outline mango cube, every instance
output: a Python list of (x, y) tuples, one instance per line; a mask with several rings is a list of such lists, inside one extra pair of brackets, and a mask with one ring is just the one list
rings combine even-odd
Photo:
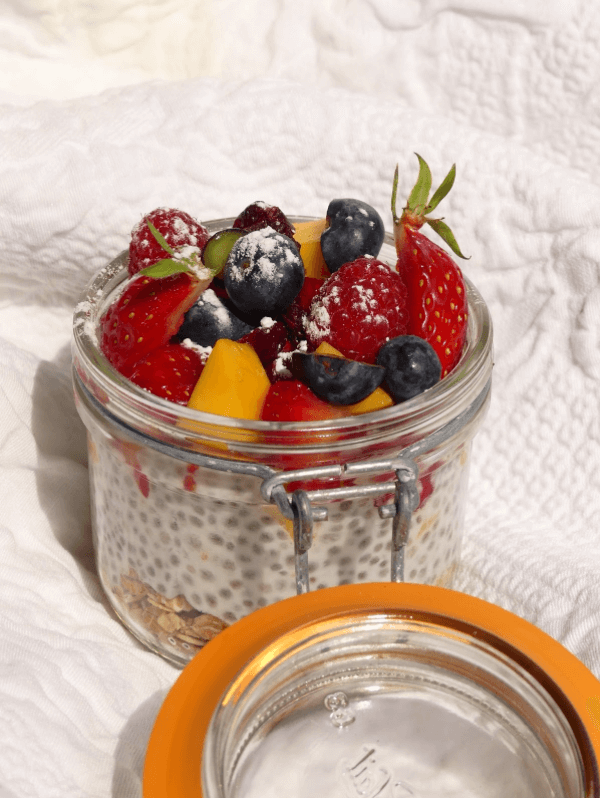
[(260, 418), (261, 409), (270, 386), (270, 381), (258, 356), (251, 345), (226, 339), (218, 339), (193, 390), (187, 407), (201, 411), (229, 417), (256, 420)]
[(322, 254), (320, 241), (321, 235), (327, 225), (327, 219), (321, 219), (319, 220), (295, 223), (294, 227), (295, 229), (294, 239), (300, 244), (300, 254), (304, 264), (306, 277), (325, 279), (330, 276), (330, 272), (326, 265)]

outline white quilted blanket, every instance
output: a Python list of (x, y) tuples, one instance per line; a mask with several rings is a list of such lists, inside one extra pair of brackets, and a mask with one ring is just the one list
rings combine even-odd
[(456, 587), (515, 611), (559, 640), (600, 677), (600, 434), (598, 405), (600, 393), (600, 10), (580, 0), (232, 0), (158, 0), (138, 5), (119, 0), (99, 4), (38, 2), (0, 6), (0, 798), (138, 798), (145, 747), (154, 717), (178, 671), (138, 646), (111, 614), (99, 588), (92, 557), (84, 431), (72, 402), (69, 372), (71, 309), (91, 275), (126, 245), (130, 229), (143, 213), (161, 204), (181, 207), (202, 220), (234, 214), (256, 198), (280, 205), (286, 212), (322, 215), (332, 196), (363, 197), (389, 219), (389, 194), (394, 165), (399, 162), (404, 193), (415, 179), (415, 150), (427, 158), (438, 181), (456, 161), (458, 180), (443, 209), (463, 249), (473, 255), (464, 268), (488, 301), (495, 323), (495, 377), (491, 410), (475, 444), (463, 560)]

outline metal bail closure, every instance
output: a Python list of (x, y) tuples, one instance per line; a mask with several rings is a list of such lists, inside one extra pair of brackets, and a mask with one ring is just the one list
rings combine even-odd
[(296, 589), (298, 594), (309, 593), (309, 582), (308, 551), (312, 545), (313, 529), (313, 519), (311, 502), (305, 490), (297, 490), (292, 493), (291, 500), (291, 505), (293, 513), (293, 524), (295, 559)]
[(395, 511), (392, 524), (391, 573), (391, 582), (403, 582), (405, 578), (404, 570), (406, 548), (408, 541), (412, 514), (419, 504), (419, 496), (416, 482), (418, 475), (418, 467), (412, 462), (409, 467), (397, 469), (396, 473), (397, 477), (394, 503), (393, 507)]

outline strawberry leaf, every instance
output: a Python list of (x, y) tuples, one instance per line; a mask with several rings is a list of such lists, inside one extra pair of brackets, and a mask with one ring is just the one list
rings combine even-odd
[(454, 183), (456, 172), (456, 167), (454, 163), (449, 172), (431, 198), (424, 211), (425, 215), (426, 214), (434, 210), (450, 191)]
[(148, 220), (147, 224), (153, 236), (163, 249), (171, 255), (174, 255), (174, 252), (165, 239), (155, 226)]
[(463, 255), (458, 245), (452, 232), (447, 224), (440, 219), (435, 220), (427, 219), (426, 221), (432, 228), (452, 250), (456, 255), (463, 259), (469, 259)]
[(183, 261), (177, 261), (170, 259), (163, 259), (150, 266), (140, 270), (139, 274), (142, 274), (154, 278), (160, 278), (180, 273), (190, 273), (191, 271), (187, 264)]
[(409, 210), (413, 212), (422, 212), (427, 202), (431, 186), (432, 179), (430, 170), (427, 164), (418, 153), (415, 153), (419, 161), (419, 174), (416, 182), (409, 196), (407, 205)]
[(398, 165), (396, 165), (394, 174), (392, 192), (391, 201), (391, 205), (392, 215), (394, 222), (398, 222), (398, 217), (396, 211), (399, 170)]

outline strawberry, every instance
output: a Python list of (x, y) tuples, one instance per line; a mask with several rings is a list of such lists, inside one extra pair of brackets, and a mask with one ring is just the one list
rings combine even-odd
[(326, 280), (313, 299), (305, 326), (307, 339), (313, 349), (325, 340), (348, 358), (373, 364), (379, 349), (387, 340), (406, 333), (408, 320), (406, 289), (402, 279), (386, 264), (372, 257), (363, 257), (345, 264)]
[(319, 399), (305, 384), (298, 380), (276, 381), (268, 391), (260, 416), (261, 420), (272, 421), (315, 421), (328, 419), (341, 418), (347, 414), (342, 407), (332, 405)]
[(131, 276), (163, 259), (165, 255), (165, 248), (153, 233), (150, 224), (156, 229), (170, 248), (176, 251), (186, 247), (193, 247), (201, 250), (209, 239), (210, 235), (204, 226), (199, 223), (185, 212), (176, 209), (164, 208), (158, 208), (145, 216), (132, 230), (129, 251), (128, 271)]
[(131, 381), (143, 388), (156, 395), (178, 404), (187, 405), (194, 387), (203, 368), (203, 362), (197, 351), (179, 344), (167, 344), (152, 351), (136, 363), (130, 376)]
[(144, 274), (136, 275), (130, 282), (127, 288), (106, 312), (100, 321), (100, 348), (105, 356), (120, 373), (129, 378), (137, 363), (155, 349), (164, 346), (181, 326), (185, 312), (191, 307), (210, 282), (210, 277), (202, 281), (191, 272), (185, 271), (158, 278)]
[(423, 338), (430, 343), (438, 355), (442, 366), (442, 377), (446, 376), (456, 365), (460, 359), (467, 331), (468, 305), (465, 285), (461, 270), (448, 253), (418, 230), (427, 222), (457, 256), (464, 258), (449, 227), (440, 219), (432, 219), (427, 216), (451, 190), (455, 176), (455, 165), (429, 200), (431, 173), (425, 161), (417, 154), (420, 166), (419, 176), (399, 219), (396, 214), (396, 198), (398, 178), (398, 168), (396, 167), (392, 196), (392, 210), (394, 222), (394, 236), (397, 255), (397, 270), (406, 285), (408, 293), (409, 321), (408, 333)]

